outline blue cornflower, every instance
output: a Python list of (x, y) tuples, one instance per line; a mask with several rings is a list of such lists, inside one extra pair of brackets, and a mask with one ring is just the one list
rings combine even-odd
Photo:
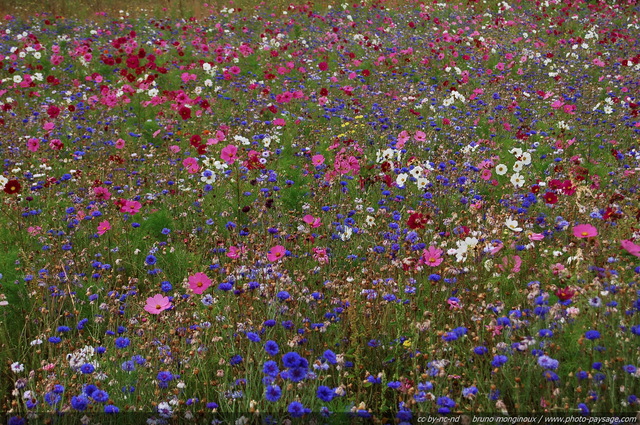
[(80, 367), (80, 371), (84, 374), (90, 374), (94, 372), (95, 371), (95, 367), (91, 364), (89, 363), (85, 363)]
[(257, 334), (253, 332), (248, 332), (246, 335), (249, 340), (253, 342), (260, 342), (261, 340), (258, 334)]
[(97, 402), (101, 403), (105, 403), (109, 398), (109, 396), (107, 392), (102, 390), (95, 390), (91, 395), (92, 398)]
[(335, 391), (332, 389), (328, 387), (323, 385), (318, 387), (316, 394), (319, 399), (325, 402), (330, 402), (335, 396)]
[(596, 330), (590, 330), (585, 333), (585, 338), (589, 339), (590, 340), (594, 340), (600, 338), (601, 334)]
[(266, 388), (265, 395), (265, 399), (266, 397), (267, 401), (274, 402), (278, 401), (280, 398), (282, 393), (281, 388), (277, 385), (271, 385)]
[(270, 376), (275, 377), (279, 374), (279, 370), (278, 366), (276, 362), (272, 360), (269, 360), (264, 363), (263, 368), (263, 373)]
[(491, 363), (492, 366), (495, 367), (500, 367), (505, 364), (508, 360), (508, 357), (503, 355), (495, 355)]
[(85, 411), (89, 403), (89, 399), (85, 396), (83, 395), (79, 395), (77, 396), (72, 397), (71, 401), (71, 405), (73, 409), (80, 411)]
[(295, 401), (290, 403), (287, 409), (288, 413), (293, 417), (300, 417), (304, 416), (308, 409), (305, 409), (302, 403)]
[(149, 265), (153, 265), (156, 264), (157, 260), (155, 256), (153, 255), (148, 255), (145, 260), (145, 263)]
[(120, 337), (116, 339), (115, 343), (116, 347), (120, 349), (128, 347), (130, 345), (130, 341), (129, 338), (124, 337)]
[(283, 365), (288, 368), (293, 368), (298, 366), (301, 359), (301, 357), (298, 353), (294, 352), (289, 352), (285, 354), (282, 356)]
[(323, 353), (323, 357), (327, 360), (327, 362), (331, 364), (335, 364), (337, 363), (337, 359), (336, 355), (333, 351), (329, 350), (327, 350)]
[(270, 340), (266, 342), (264, 346), (265, 352), (271, 356), (272, 356), (276, 355), (279, 351), (279, 349), (278, 344), (274, 341)]

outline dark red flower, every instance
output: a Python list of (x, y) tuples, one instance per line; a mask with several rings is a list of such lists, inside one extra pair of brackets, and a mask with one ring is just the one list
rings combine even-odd
[(559, 298), (560, 301), (565, 301), (569, 300), (575, 295), (576, 291), (569, 287), (564, 287), (566, 288), (560, 288), (555, 291), (555, 295)]
[(423, 214), (419, 213), (415, 213), (411, 214), (407, 222), (407, 226), (411, 229), (416, 229), (420, 228), (420, 229), (424, 228), (428, 220)]
[(3, 189), (5, 193), (12, 195), (20, 192), (21, 188), (21, 187), (20, 183), (16, 180), (12, 179), (13, 180), (9, 180), (5, 185)]
[(187, 119), (191, 118), (191, 109), (185, 106), (183, 106), (179, 109), (179, 113), (183, 120), (187, 120)]
[(558, 198), (556, 194), (552, 192), (546, 192), (543, 197), (543, 198), (547, 204), (556, 204), (558, 200)]

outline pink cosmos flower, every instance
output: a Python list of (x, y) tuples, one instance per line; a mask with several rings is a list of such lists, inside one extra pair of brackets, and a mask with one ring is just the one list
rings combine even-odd
[(39, 226), (29, 226), (27, 230), (29, 234), (33, 235), (37, 235), (41, 232), (42, 228)]
[(176, 153), (180, 152), (181, 148), (180, 147), (176, 145), (173, 145), (169, 147), (169, 148), (172, 153)]
[(443, 262), (442, 256), (443, 252), (442, 250), (433, 246), (428, 247), (430, 248), (424, 250), (421, 258), (421, 262), (430, 266), (435, 267), (439, 265)]
[(329, 260), (329, 259), (326, 248), (322, 248), (314, 247), (313, 249), (314, 255), (313, 253), (313, 258), (321, 264), (327, 264)]
[(634, 243), (630, 240), (622, 240), (621, 243), (622, 248), (626, 250), (629, 253), (637, 257), (640, 257), (640, 245), (638, 245)]
[(573, 229), (573, 235), (578, 238), (586, 238), (593, 237), (598, 235), (597, 229), (593, 226), (589, 224), (582, 224), (576, 225)]
[(481, 178), (486, 181), (490, 180), (492, 176), (492, 171), (488, 169), (483, 169), (481, 173)]
[(95, 195), (97, 199), (105, 200), (109, 200), (111, 198), (111, 194), (107, 188), (103, 187), (94, 187), (94, 195)]
[(123, 149), (125, 146), (125, 141), (122, 139), (120, 138), (116, 141), (115, 146), (118, 149)]
[(544, 234), (538, 233), (530, 233), (528, 237), (530, 241), (536, 241), (543, 240), (544, 238)]
[(30, 138), (27, 143), (27, 147), (29, 151), (35, 152), (39, 149), (40, 145), (40, 143), (38, 139), (34, 138)]
[(97, 233), (100, 235), (102, 235), (108, 231), (109, 230), (111, 230), (111, 226), (109, 221), (107, 220), (100, 222), (97, 229)]
[(405, 129), (403, 131), (399, 133), (397, 140), (396, 147), (398, 149), (402, 149), (406, 143), (410, 138), (408, 133)]
[(268, 253), (267, 255), (267, 259), (272, 262), (278, 261), (279, 260), (285, 256), (285, 252), (286, 252), (285, 248), (281, 245), (277, 245), (273, 247), (272, 247)]
[(303, 221), (311, 226), (312, 228), (316, 228), (320, 226), (321, 224), (321, 219), (319, 218), (315, 218), (311, 215), (306, 215), (303, 217)]
[(126, 213), (135, 214), (140, 211), (141, 205), (139, 202), (135, 201), (126, 200), (123, 206), (120, 208), (120, 212)]
[(202, 294), (210, 285), (211, 287), (212, 282), (205, 273), (199, 272), (194, 275), (189, 276), (188, 281), (190, 289), (197, 294)]
[(226, 252), (227, 257), (234, 259), (239, 258), (242, 254), (246, 253), (246, 247), (242, 246), (243, 247), (230, 246), (227, 253)]
[(147, 302), (144, 309), (151, 314), (159, 314), (163, 311), (171, 307), (171, 303), (168, 297), (164, 296), (160, 294), (157, 294), (153, 297), (147, 298)]
[(423, 132), (419, 130), (415, 132), (414, 139), (419, 142), (424, 142), (426, 139), (426, 134)]
[(192, 157), (188, 157), (183, 160), (183, 166), (187, 169), (187, 173), (194, 174), (198, 172), (200, 168), (198, 164), (197, 159)]
[(323, 164), (325, 160), (324, 156), (320, 154), (319, 154), (312, 156), (312, 164), (317, 167)]
[(237, 152), (238, 148), (233, 145), (229, 145), (221, 150), (221, 158), (226, 162), (229, 164), (233, 164), (236, 161), (237, 157)]

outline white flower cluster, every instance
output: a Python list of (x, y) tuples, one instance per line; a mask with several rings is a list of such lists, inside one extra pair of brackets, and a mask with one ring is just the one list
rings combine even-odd
[(73, 370), (78, 371), (83, 364), (88, 363), (93, 365), (97, 370), (99, 366), (96, 360), (91, 360), (94, 355), (94, 348), (90, 346), (86, 346), (81, 349), (77, 350), (72, 353), (67, 354), (66, 358), (69, 363), (69, 365)]

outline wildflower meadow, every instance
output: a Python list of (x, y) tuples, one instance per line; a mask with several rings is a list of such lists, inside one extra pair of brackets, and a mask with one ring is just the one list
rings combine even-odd
[(636, 416), (640, 408), (640, 5), (637, 1), (528, 0), (406, 1), (367, 0), (352, 2), (250, 2), (215, 4), (175, 1), (145, 9), (132, 2), (119, 10), (74, 7), (64, 0), (65, 10), (14, 9), (1, 13), (0, 54), (0, 415), (5, 424), (50, 423), (205, 423), (209, 424), (362, 423), (415, 424), (423, 416), (554, 414)]

